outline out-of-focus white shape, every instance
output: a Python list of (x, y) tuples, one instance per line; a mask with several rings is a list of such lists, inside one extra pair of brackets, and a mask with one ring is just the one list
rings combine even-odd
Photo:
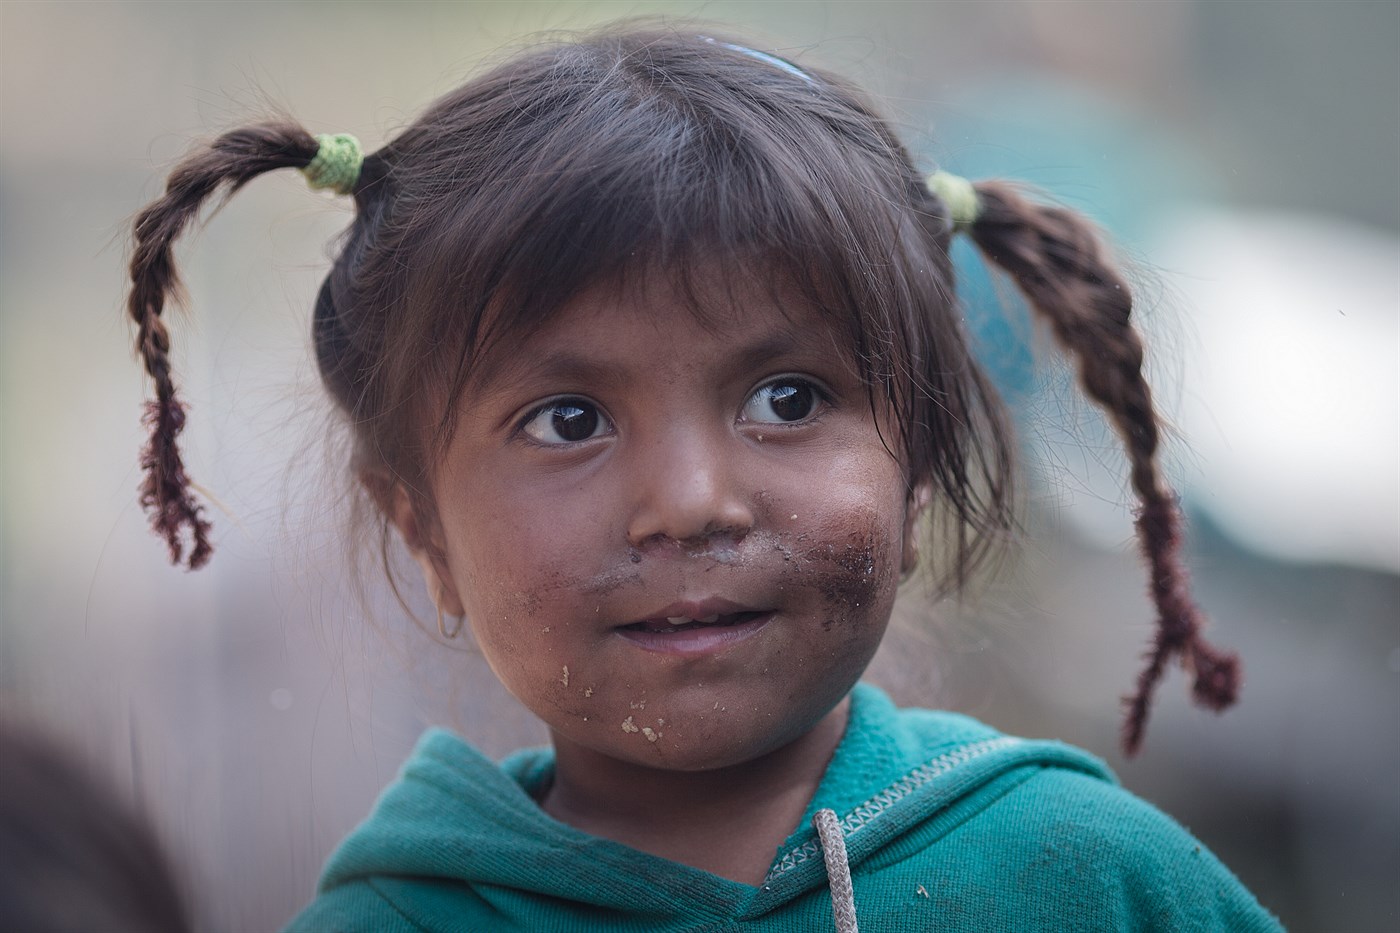
[(1193, 507), (1209, 514), (1229, 535), (1250, 548), (1281, 559), (1346, 564), (1400, 572), (1400, 237), (1321, 216), (1200, 209), (1176, 216), (1148, 252), (1184, 321), (1179, 340), (1165, 339), (1156, 356), (1180, 352), (1182, 359), (1158, 368), (1155, 378), (1180, 376), (1180, 386), (1159, 386), (1195, 462), (1182, 490)]

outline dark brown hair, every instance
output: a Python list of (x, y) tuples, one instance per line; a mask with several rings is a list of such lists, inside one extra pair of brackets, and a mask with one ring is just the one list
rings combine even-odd
[[(536, 328), (585, 287), (625, 284), (661, 273), (690, 295), (699, 269), (715, 265), (759, 280), (792, 282), (843, 330), (873, 404), (888, 403), (896, 436), (887, 440), (906, 467), (911, 496), (929, 494), (936, 526), (952, 531), (955, 544), (943, 584), (955, 588), (1013, 525), (1011, 433), (994, 392), (972, 356), (959, 317), (948, 250), (954, 224), (905, 148), (863, 95), (834, 74), (801, 70), (734, 43), (657, 28), (622, 27), (527, 52), (438, 100), (416, 122), (367, 158), (354, 191), (357, 214), (315, 304), (314, 341), (323, 380), (354, 431), (356, 472), (371, 486), (403, 488), (427, 516), (426, 474), (452, 430), (455, 402), (489, 364), (493, 350)], [(1196, 669), (1197, 695), (1218, 708), (1234, 697), (1235, 667), (1203, 644), (1176, 554), (1178, 511), (1156, 470), (1157, 421), (1141, 371), (1141, 345), (1129, 322), (1130, 297), (1085, 222), (1074, 214), (1033, 204), (1002, 183), (978, 185), (984, 210), (970, 233), (988, 258), (1011, 274), (1079, 364), (1085, 388), (1108, 412), (1128, 446), (1161, 620), (1157, 645), (1134, 698), (1125, 742), (1136, 749), (1153, 687), (1174, 653)], [(138, 216), (129, 311), (139, 328), (138, 350), (156, 386), (142, 500), (179, 563), (189, 529), (191, 568), (208, 560), (208, 524), (191, 495), (175, 443), (184, 418), (170, 375), (168, 337), (159, 315), (177, 284), (170, 244), (212, 193), (277, 167), (304, 167), (318, 150), (314, 138), (287, 121), (235, 130), (192, 154), (173, 172), (166, 194)]]

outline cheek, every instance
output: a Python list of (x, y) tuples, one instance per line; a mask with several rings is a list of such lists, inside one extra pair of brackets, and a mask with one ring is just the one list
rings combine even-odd
[(604, 519), (596, 500), (580, 496), (522, 497), (513, 488), (482, 492), (479, 501), (491, 504), (477, 508), (447, 532), (451, 570), (479, 648), (501, 683), (534, 710), (542, 697), (565, 696), (576, 686), (564, 672), (566, 666), (579, 675), (578, 644), (590, 638), (605, 607), (607, 583), (616, 588), (636, 573), (623, 548), (605, 548), (606, 530), (598, 523)]
[(764, 495), (768, 526), (780, 530), (776, 537), (784, 553), (792, 584), (810, 589), (830, 613), (828, 626), (841, 620), (865, 616), (891, 603), (897, 586), (903, 554), (906, 496), (900, 467), (881, 450), (849, 457), (825, 473), (822, 483), (814, 485), (809, 477), (793, 477), (788, 488), (797, 492), (779, 496), (775, 489)]
[(822, 622), (823, 628), (829, 628), (843, 619), (853, 619), (869, 615), (883, 603), (887, 594), (892, 594), (897, 577), (893, 571), (898, 559), (893, 556), (899, 541), (894, 531), (879, 513), (857, 510), (843, 515), (827, 535), (817, 535), (818, 541), (799, 551), (798, 583), (814, 591), (831, 616)]
[(898, 582), (898, 531), (883, 513), (857, 506), (849, 511), (828, 513), (826, 526), (810, 533), (800, 533), (784, 584), (802, 594), (806, 632), (797, 646), (799, 663), (823, 672), (822, 677), (835, 689), (822, 703), (834, 703), (863, 672), (883, 637), (893, 608)]
[(905, 499), (904, 480), (897, 465), (881, 449), (878, 456), (852, 457), (845, 469), (829, 471), (820, 486), (814, 486), (809, 475), (805, 484), (788, 486), (802, 495), (778, 495), (776, 486), (770, 487), (765, 502), (768, 546), (782, 555), (778, 585), (801, 607), (805, 633), (792, 647), (797, 664), (821, 673), (835, 687), (834, 703), (861, 674), (883, 638), (898, 592), (904, 541)]
[(607, 509), (598, 497), (581, 494), (576, 490), (541, 491), (527, 484), (508, 484), (471, 490), (472, 507), (456, 509), (456, 520), (446, 531), (454, 574), (465, 583), (463, 597), (485, 618), (526, 622), (540, 615), (553, 594), (576, 590), (584, 579), (597, 575), (601, 564), (616, 564), (617, 553), (607, 553)]

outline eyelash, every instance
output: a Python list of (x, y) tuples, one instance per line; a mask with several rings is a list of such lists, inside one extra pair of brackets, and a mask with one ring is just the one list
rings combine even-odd
[[(517, 424), (517, 433), (532, 443), (548, 448), (566, 448), (610, 434), (614, 429), (611, 420), (596, 403), (582, 396), (561, 396), (549, 400), (531, 409)], [(796, 376), (780, 376), (766, 382), (751, 392), (739, 414), (739, 423), (771, 426), (778, 429), (810, 423), (831, 403), (830, 393), (812, 380)], [(768, 401), (768, 413), (775, 413), (771, 406), (803, 395), (808, 394), (805, 409), (800, 416), (787, 420), (780, 415), (774, 421), (757, 416), (754, 407)], [(570, 426), (588, 430), (586, 436), (570, 438), (563, 436), (558, 428)], [(780, 395), (774, 392), (780, 388), (794, 390)], [(571, 410), (572, 414), (559, 421), (560, 414)], [(540, 436), (551, 431), (558, 439)], [(541, 420), (551, 413), (555, 414), (547, 421)]]
[[(557, 448), (571, 446), (611, 433), (613, 429), (612, 422), (596, 403), (580, 396), (563, 396), (549, 400), (534, 408), (520, 420), (517, 429), (518, 434), (523, 435), (532, 442), (541, 446)], [(557, 416), (561, 411), (572, 409), (578, 413), (573, 417), (582, 417), (586, 420), (578, 423), (589, 427), (588, 436), (570, 439), (560, 436), (559, 440), (544, 438), (531, 431), (531, 427), (552, 411)], [(541, 430), (553, 429), (555, 434), (560, 434), (555, 425), (555, 419), (541, 426)]]
[[(810, 379), (789, 375), (772, 378), (752, 392), (741, 411), (740, 420), (747, 423), (769, 425), (777, 427), (794, 426), (809, 423), (819, 416), (823, 409), (831, 404), (830, 394), (821, 386)], [(805, 412), (799, 417), (788, 420), (781, 419), (770, 421), (752, 417), (749, 410), (766, 396), (770, 405), (775, 401), (782, 402), (802, 393), (808, 393), (808, 402)], [(796, 390), (779, 396), (773, 391), (781, 387)]]

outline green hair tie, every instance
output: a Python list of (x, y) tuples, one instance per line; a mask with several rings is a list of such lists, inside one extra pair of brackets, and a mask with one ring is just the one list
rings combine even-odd
[(927, 180), (927, 186), (947, 207), (956, 232), (964, 231), (971, 227), (980, 216), (982, 204), (972, 182), (960, 176), (941, 170), (929, 176)]
[(319, 145), (318, 153), (302, 170), (312, 189), (331, 189), (340, 194), (351, 194), (359, 177), (364, 159), (364, 153), (357, 138), (349, 134), (320, 134), (315, 137)]

